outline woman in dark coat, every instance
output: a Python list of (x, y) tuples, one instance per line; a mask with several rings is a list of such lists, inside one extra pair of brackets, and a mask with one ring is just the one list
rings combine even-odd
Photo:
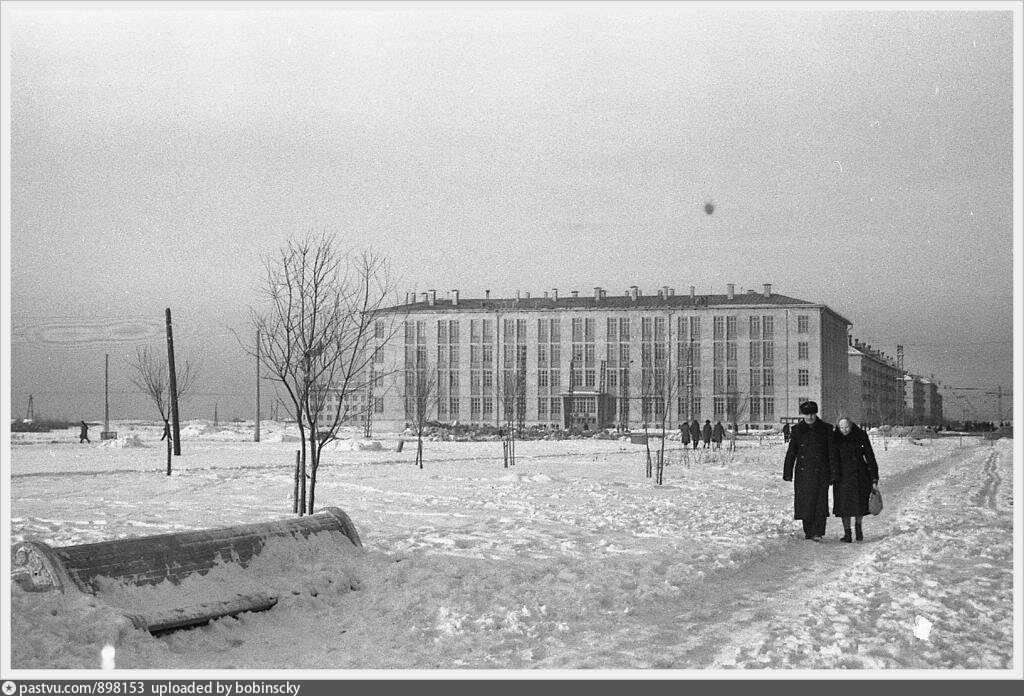
[(725, 434), (725, 430), (720, 421), (718, 421), (713, 428), (712, 435), (712, 439), (715, 444), (715, 449), (720, 449)]
[(712, 427), (710, 423), (710, 420), (706, 420), (701, 430), (702, 439), (704, 448), (708, 448), (710, 444), (712, 435)]
[(840, 541), (852, 543), (850, 523), (850, 516), (855, 517), (856, 540), (863, 541), (862, 520), (863, 516), (869, 514), (868, 501), (872, 488), (878, 483), (879, 475), (877, 463), (867, 433), (848, 418), (841, 418), (833, 435), (839, 459), (839, 477), (833, 488), (833, 515), (842, 518), (845, 534)]
[(814, 401), (806, 401), (799, 406), (804, 419), (793, 427), (785, 459), (783, 480), (794, 482), (794, 519), (802, 520), (806, 539), (820, 541), (824, 537), (828, 512), (828, 490), (830, 483), (838, 478), (838, 459), (832, 425), (817, 417), (818, 407)]
[(691, 421), (689, 428), (692, 445), (694, 450), (698, 449), (701, 438), (701, 429), (698, 421), (695, 419)]

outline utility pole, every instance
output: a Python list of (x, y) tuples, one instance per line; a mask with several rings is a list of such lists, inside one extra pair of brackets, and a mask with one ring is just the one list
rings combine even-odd
[(34, 413), (33, 396), (29, 394), (28, 402), (27, 411), (25, 419), (28, 422), (34, 421)]
[(178, 403), (178, 398), (174, 357), (171, 314), (170, 308), (165, 308), (166, 334), (166, 338), (167, 342), (171, 409), (174, 444), (173, 442), (173, 454), (180, 457), (180, 425)]
[(260, 332), (257, 328), (256, 337), (256, 379), (255, 402), (255, 419), (254, 442), (260, 442), (260, 342)]
[(105, 400), (104, 423), (104, 432), (100, 436), (106, 435), (109, 430), (109, 354), (105, 354)]
[(214, 427), (218, 427), (218, 417), (217, 404), (215, 403), (214, 415), (213, 422)]

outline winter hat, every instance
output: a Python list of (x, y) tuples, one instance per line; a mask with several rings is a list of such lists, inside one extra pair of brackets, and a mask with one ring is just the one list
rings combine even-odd
[(799, 412), (805, 415), (810, 414), (814, 414), (818, 413), (818, 406), (816, 402), (812, 401), (806, 401), (801, 403), (799, 407)]

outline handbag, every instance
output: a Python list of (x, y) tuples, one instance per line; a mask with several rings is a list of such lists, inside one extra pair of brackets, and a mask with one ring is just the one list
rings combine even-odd
[(877, 515), (883, 510), (883, 502), (881, 493), (877, 486), (872, 488), (868, 501), (868, 509), (871, 515)]

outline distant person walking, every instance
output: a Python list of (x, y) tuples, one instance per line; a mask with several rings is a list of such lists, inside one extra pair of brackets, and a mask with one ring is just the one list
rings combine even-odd
[(724, 438), (725, 432), (724, 428), (720, 421), (717, 421), (712, 432), (712, 439), (714, 443), (714, 450), (720, 450), (722, 442)]
[(701, 431), (703, 443), (705, 449), (709, 448), (710, 443), (712, 435), (712, 427), (709, 419), (707, 419)]
[(806, 401), (798, 408), (804, 419), (792, 428), (791, 437), (785, 458), (783, 480), (794, 482), (794, 518), (802, 521), (806, 539), (820, 542), (824, 536), (828, 514), (828, 489), (830, 484), (838, 479), (838, 457), (832, 425), (817, 417), (818, 405), (813, 401)]
[(690, 441), (690, 436), (688, 424), (685, 423), (679, 426), (680, 434), (680, 440), (682, 445), (684, 449), (689, 445)]
[(691, 421), (689, 428), (692, 445), (694, 450), (698, 449), (701, 438), (701, 429), (698, 421), (695, 419)]
[(877, 485), (879, 478), (878, 465), (867, 433), (849, 418), (844, 417), (840, 419), (833, 435), (838, 456), (838, 480), (833, 487), (833, 516), (841, 517), (844, 528), (844, 535), (840, 541), (848, 543), (852, 542), (850, 522), (851, 516), (855, 518), (856, 541), (863, 541), (862, 517), (869, 514), (868, 501), (872, 488)]
[(790, 441), (791, 429), (789, 422), (786, 422), (783, 427), (782, 431), (784, 438), (784, 442), (787, 443)]
[(80, 424), (80, 444), (84, 442), (91, 442), (88, 436), (89, 427), (83, 419)]

